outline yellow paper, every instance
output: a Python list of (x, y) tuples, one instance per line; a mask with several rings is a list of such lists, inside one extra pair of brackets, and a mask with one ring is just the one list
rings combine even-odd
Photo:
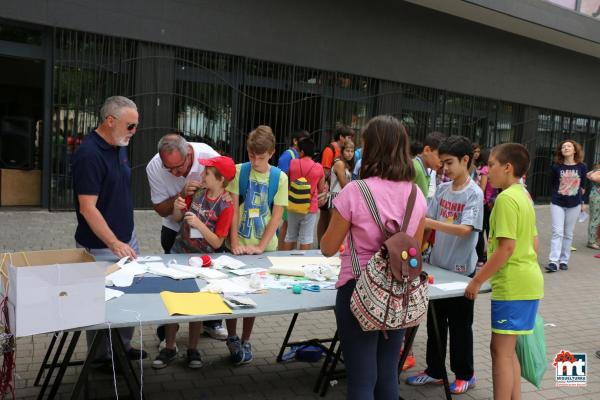
[(273, 266), (282, 267), (301, 267), (307, 265), (322, 265), (339, 266), (341, 265), (341, 261), (339, 257), (323, 257), (296, 256), (292, 257), (267, 257)]
[(231, 309), (225, 303), (219, 294), (202, 292), (192, 293), (177, 293), (166, 291), (162, 291), (160, 295), (164, 303), (169, 315), (201, 315), (224, 314), (232, 314)]

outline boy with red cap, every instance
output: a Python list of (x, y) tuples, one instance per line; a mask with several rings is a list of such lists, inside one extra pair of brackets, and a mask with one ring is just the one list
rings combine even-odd
[[(195, 194), (186, 200), (180, 197), (175, 200), (173, 214), (173, 219), (177, 221), (184, 220), (172, 249), (172, 253), (210, 253), (218, 251), (222, 246), (229, 232), (233, 216), (233, 207), (231, 202), (223, 198), (227, 184), (235, 177), (236, 169), (234, 161), (230, 157), (221, 156), (207, 159), (200, 159), (199, 163), (206, 167), (202, 175), (203, 188), (198, 189)], [(167, 324), (165, 328), (166, 347), (162, 349), (152, 364), (152, 368), (159, 369), (166, 367), (177, 355), (175, 339), (179, 324)], [(189, 334), (187, 356), (187, 361), (190, 368), (202, 368), (202, 361), (197, 348), (198, 339), (202, 328), (202, 322), (190, 322), (189, 327)]]

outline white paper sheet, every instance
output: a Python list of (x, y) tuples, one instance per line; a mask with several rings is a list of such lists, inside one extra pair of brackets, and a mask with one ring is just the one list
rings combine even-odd
[(154, 262), (158, 261), (158, 262), (162, 261), (162, 258), (158, 256), (141, 256), (136, 259), (137, 262)]
[(249, 275), (262, 272), (267, 270), (264, 268), (243, 268), (245, 269), (239, 269), (233, 270), (230, 272), (236, 275), (241, 276)]
[(256, 292), (256, 290), (251, 288), (249, 279), (242, 277), (238, 277), (234, 278), (217, 280), (209, 280), (207, 285), (200, 290), (203, 292), (222, 293), (226, 295), (239, 295), (248, 294)]
[(209, 279), (223, 279), (228, 277), (228, 275), (222, 272), (210, 268), (194, 267), (186, 265), (178, 264), (169, 264), (168, 268), (172, 268), (191, 274), (195, 275), (195, 276), (206, 280)]
[(136, 276), (142, 275), (146, 273), (147, 271), (147, 267), (143, 264), (141, 264), (135, 261), (121, 265), (121, 269), (126, 271)]
[(188, 279), (195, 278), (196, 275), (181, 271), (177, 269), (167, 267), (164, 263), (160, 262), (161, 263), (155, 262), (151, 262), (146, 264), (148, 268), (148, 272), (157, 275), (169, 277), (173, 279)]
[(243, 262), (236, 259), (227, 255), (222, 255), (212, 260), (213, 264), (216, 266), (224, 267), (230, 269), (237, 269), (242, 267), (246, 265)]
[(124, 292), (117, 290), (109, 288), (105, 288), (105, 301), (108, 301), (114, 298), (117, 298), (123, 295), (125, 293)]
[(105, 281), (106, 286), (126, 287), (130, 287), (133, 282), (135, 275), (132, 273), (124, 269), (120, 269), (106, 276)]
[(434, 284), (430, 285), (431, 286), (437, 288), (444, 291), (463, 290), (465, 289), (468, 283), (466, 282), (450, 282), (446, 283)]
[(292, 257), (267, 257), (273, 266), (284, 267), (301, 267), (305, 265), (315, 264), (319, 265), (320, 264), (324, 265), (339, 266), (341, 265), (341, 261), (339, 257), (319, 257), (297, 256)]
[(124, 265), (129, 259), (131, 257), (127, 256), (122, 258), (121, 258), (116, 264), (120, 266)]

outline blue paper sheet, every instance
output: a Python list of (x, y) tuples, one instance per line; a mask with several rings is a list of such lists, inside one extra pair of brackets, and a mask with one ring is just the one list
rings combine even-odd
[(177, 293), (191, 293), (198, 292), (199, 288), (195, 280), (196, 279), (189, 279), (177, 280), (167, 277), (152, 277), (145, 276), (134, 278), (133, 284), (128, 287), (124, 287), (114, 288), (128, 294), (150, 294), (159, 293), (163, 291), (169, 291)]

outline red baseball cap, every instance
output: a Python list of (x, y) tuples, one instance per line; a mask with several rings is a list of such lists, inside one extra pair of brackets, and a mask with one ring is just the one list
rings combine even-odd
[(219, 156), (214, 158), (204, 159), (198, 159), (199, 163), (207, 167), (212, 167), (216, 168), (223, 177), (228, 181), (233, 180), (236, 174), (236, 167), (234, 162), (232, 158), (225, 156)]

